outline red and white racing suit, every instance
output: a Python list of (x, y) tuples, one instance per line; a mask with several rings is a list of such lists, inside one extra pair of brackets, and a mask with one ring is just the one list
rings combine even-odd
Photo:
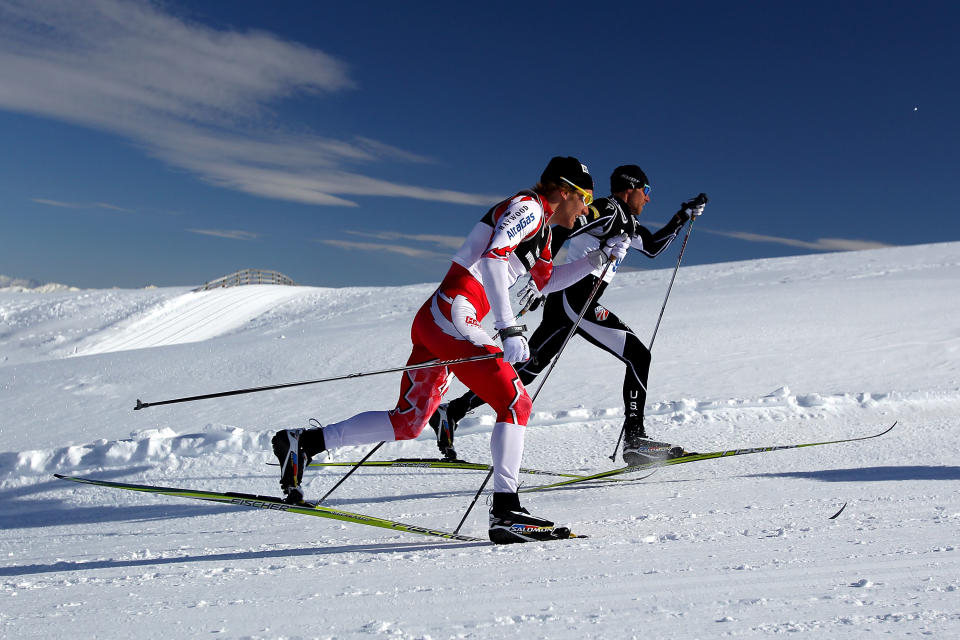
[[(498, 327), (514, 325), (508, 289), (521, 276), (529, 272), (541, 290), (563, 287), (547, 286), (553, 274), (548, 219), (554, 211), (534, 191), (523, 191), (491, 208), (475, 226), (453, 259), (453, 263), (439, 287), (416, 313), (411, 332), (413, 347), (407, 364), (416, 364), (433, 360), (459, 359), (499, 352), (499, 348), (481, 326), (481, 321), (492, 309)], [(327, 448), (372, 442), (413, 439), (420, 435), (448, 387), (451, 372), (494, 409), (497, 419), (491, 440), (495, 492), (515, 492), (523, 447), (524, 432), (531, 410), (531, 400), (512, 365), (501, 358), (409, 371), (403, 374), (399, 399), (395, 408), (387, 412), (368, 412), (323, 428)], [(565, 272), (559, 280), (576, 281), (591, 269), (585, 259), (558, 269)]]

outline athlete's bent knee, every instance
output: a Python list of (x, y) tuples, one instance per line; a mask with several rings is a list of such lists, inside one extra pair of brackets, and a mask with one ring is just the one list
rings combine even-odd
[(412, 415), (403, 415), (394, 413), (389, 416), (393, 427), (395, 439), (398, 441), (403, 440), (409, 440), (417, 438), (425, 428), (428, 420)]
[(522, 392), (516, 396), (516, 400), (509, 406), (501, 408), (496, 408), (498, 422), (508, 422), (523, 426), (527, 425), (532, 409), (532, 400), (526, 391), (522, 389)]

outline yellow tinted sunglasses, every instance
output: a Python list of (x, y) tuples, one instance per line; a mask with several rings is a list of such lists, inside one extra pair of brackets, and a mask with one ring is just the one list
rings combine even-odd
[(589, 206), (593, 201), (593, 195), (575, 184), (569, 180), (561, 176), (560, 179), (575, 189), (581, 196), (585, 206)]

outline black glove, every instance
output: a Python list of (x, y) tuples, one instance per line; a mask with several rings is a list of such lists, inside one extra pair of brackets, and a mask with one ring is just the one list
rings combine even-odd
[(683, 223), (698, 217), (703, 214), (706, 205), (708, 201), (706, 194), (702, 193), (695, 198), (683, 203), (676, 215)]

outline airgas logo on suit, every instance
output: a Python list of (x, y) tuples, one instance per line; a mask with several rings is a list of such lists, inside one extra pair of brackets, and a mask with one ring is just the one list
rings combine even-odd
[(517, 234), (520, 234), (523, 230), (526, 227), (536, 219), (535, 213), (531, 213), (521, 220), (505, 230), (509, 239), (513, 240)]

